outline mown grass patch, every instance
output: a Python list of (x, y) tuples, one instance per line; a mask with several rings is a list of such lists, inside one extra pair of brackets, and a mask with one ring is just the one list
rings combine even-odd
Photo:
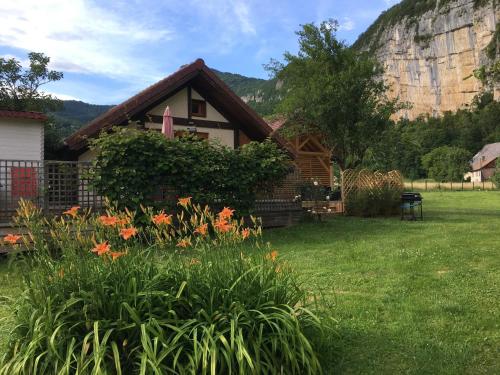
[(338, 217), (323, 223), (307, 223), (293, 228), (279, 229), (267, 232), (266, 237), (295, 268), (309, 289), (322, 292), (326, 300), (334, 306), (333, 311), (338, 323), (341, 339), (339, 356), (328, 358), (326, 366), (328, 372), (375, 374), (400, 373), (420, 374), (463, 373), (485, 374), (500, 373), (500, 308), (498, 302), (500, 295), (500, 247), (499, 243), (500, 213), (500, 192), (430, 192), (423, 193), (425, 222), (401, 222), (398, 218), (384, 219), (366, 219)]

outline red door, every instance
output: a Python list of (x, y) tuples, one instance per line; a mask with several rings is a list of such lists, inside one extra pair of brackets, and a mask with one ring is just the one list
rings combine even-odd
[(37, 182), (37, 172), (35, 168), (31, 167), (11, 167), (11, 179), (12, 187), (11, 191), (12, 197), (19, 198), (33, 198), (38, 195)]

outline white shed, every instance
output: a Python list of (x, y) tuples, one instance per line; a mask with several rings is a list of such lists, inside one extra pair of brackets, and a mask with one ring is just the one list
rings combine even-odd
[(0, 160), (19, 160), (42, 161), (44, 158), (44, 122), (48, 119), (43, 113), (35, 112), (20, 111), (0, 110)]

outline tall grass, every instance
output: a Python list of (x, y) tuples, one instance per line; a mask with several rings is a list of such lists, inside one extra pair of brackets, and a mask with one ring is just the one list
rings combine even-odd
[(33, 238), (38, 245), (24, 260), (24, 290), (13, 307), (16, 325), (11, 334), (7, 353), (3, 356), (0, 374), (250, 374), (313, 374), (321, 371), (312, 338), (322, 332), (321, 322), (307, 307), (307, 299), (292, 270), (278, 259), (278, 254), (261, 245), (249, 247), (245, 242), (230, 242), (213, 247), (191, 248), (174, 251), (164, 243), (146, 246), (140, 241), (127, 243), (126, 255), (114, 258), (105, 254), (98, 256), (90, 251), (86, 240), (52, 232), (48, 237), (51, 247), (43, 245), (44, 239)]

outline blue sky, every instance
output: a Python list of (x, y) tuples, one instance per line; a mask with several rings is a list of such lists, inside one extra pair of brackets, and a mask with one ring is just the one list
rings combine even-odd
[(294, 33), (301, 24), (335, 18), (340, 24), (339, 37), (351, 43), (374, 21), (381, 12), (397, 2), (397, 0), (319, 0), (315, 1), (257, 0), (107, 0), (96, 1), (78, 0), (13, 0), (0, 2), (0, 56), (15, 57), (24, 62), (28, 51), (42, 52), (51, 57), (51, 68), (64, 71), (64, 80), (48, 85), (45, 89), (63, 99), (72, 98), (98, 104), (117, 104), (184, 65), (201, 56), (210, 67), (249, 76), (267, 78), (267, 74), (262, 65), (272, 58), (280, 58), (285, 50), (293, 52), (297, 51), (297, 39)]

